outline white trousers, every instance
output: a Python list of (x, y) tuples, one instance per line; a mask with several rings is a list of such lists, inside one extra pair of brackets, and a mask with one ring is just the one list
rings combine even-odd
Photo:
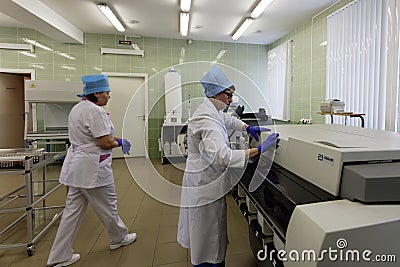
[(121, 242), (124, 237), (128, 234), (128, 229), (122, 221), (118, 214), (117, 207), (117, 198), (114, 183), (106, 186), (90, 189), (70, 187), (67, 195), (66, 204), (57, 233), (49, 256), (47, 264), (50, 265), (68, 260), (72, 257), (73, 253), (72, 245), (78, 230), (81, 222), (84, 217), (88, 203), (90, 203), (99, 219), (107, 230), (109, 235), (111, 244), (115, 244)]

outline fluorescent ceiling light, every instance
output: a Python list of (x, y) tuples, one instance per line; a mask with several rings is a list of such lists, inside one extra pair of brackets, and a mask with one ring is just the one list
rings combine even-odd
[(24, 40), (25, 42), (40, 48), (47, 51), (52, 52), (53, 52), (53, 49), (50, 48), (40, 43), (30, 39), (26, 38), (22, 38), (23, 42)]
[(191, 0), (181, 0), (180, 3), (180, 5), (181, 11), (186, 12), (188, 12), (190, 10), (191, 4)]
[(64, 65), (60, 66), (61, 68), (69, 70), (76, 70), (76, 68), (72, 66), (69, 66)]
[(57, 51), (55, 53), (61, 56), (71, 60), (76, 60), (76, 58), (72, 56), (69, 55), (69, 54)]
[(186, 36), (188, 35), (189, 21), (189, 13), (181, 12), (180, 15), (180, 33), (182, 36)]
[(186, 52), (186, 51), (184, 47), (181, 47), (180, 50), (179, 64), (182, 64), (184, 61), (185, 56)]
[(246, 30), (254, 23), (254, 19), (251, 18), (247, 18), (237, 30), (234, 34), (233, 33), (232, 39), (235, 40), (239, 39)]
[(19, 53), (24, 55), (30, 57), (36, 58), (36, 54), (30, 52), (24, 51), (23, 51), (19, 52)]
[(40, 65), (35, 64), (31, 64), (28, 66), (34, 67), (38, 69), (45, 69), (45, 67)]
[(226, 49), (222, 49), (219, 53), (216, 58), (217, 60), (221, 59), (226, 52)]
[(125, 30), (124, 26), (122, 24), (118, 19), (116, 16), (109, 7), (105, 4), (98, 4), (98, 7), (100, 10), (107, 18), (119, 32), (124, 32)]
[(33, 52), (33, 46), (31, 45), (22, 44), (10, 43), (0, 43), (0, 49), (15, 50), (22, 50), (29, 51)]
[(181, 47), (180, 50), (180, 57), (183, 57), (181, 58), (185, 57), (185, 55), (186, 51), (184, 47)]
[(220, 51), (214, 60), (212, 61), (211, 62), (215, 64), (216, 62), (217, 64), (218, 60), (220, 60), (226, 52), (226, 49), (221, 49)]
[(137, 44), (133, 43), (132, 46), (133, 49), (139, 51), (141, 50)]
[(273, 1), (274, 0), (261, 0), (254, 9), (251, 13), (251, 15), (249, 15), (253, 18), (256, 18), (260, 16), (264, 11)]

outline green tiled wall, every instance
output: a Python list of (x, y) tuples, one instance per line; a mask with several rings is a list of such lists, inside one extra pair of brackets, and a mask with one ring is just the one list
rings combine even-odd
[[(145, 57), (117, 55), (100, 55), (100, 47), (117, 48), (127, 48), (123, 45), (118, 45), (118, 40), (124, 40), (124, 35), (96, 34), (88, 33), (84, 34), (84, 44), (65, 44), (57, 42), (35, 30), (14, 28), (0, 28), (0, 43), (25, 43), (21, 38), (28, 38), (40, 43), (58, 52), (50, 52), (37, 47), (34, 53), (36, 57), (30, 57), (16, 51), (6, 50), (0, 50), (0, 68), (23, 69), (36, 69), (36, 80), (63, 80), (80, 81), (80, 76), (88, 74), (98, 74), (102, 72), (147, 73), (149, 78), (149, 107), (155, 107), (150, 110), (148, 125), (149, 135), (149, 157), (158, 157), (158, 138), (160, 134), (160, 128), (165, 112), (165, 105), (164, 100), (161, 96), (164, 91), (164, 80), (154, 76), (158, 72), (180, 63), (196, 61), (212, 61), (218, 54), (221, 49), (226, 49), (226, 53), (219, 62), (235, 68), (249, 76), (261, 89), (266, 90), (267, 54), (267, 46), (263, 45), (199, 41), (194, 40), (190, 46), (184, 39), (168, 39), (148, 37), (136, 38), (129, 38), (145, 51)], [(187, 85), (188, 89), (182, 91), (191, 93), (191, 97), (202, 96), (202, 91), (199, 85)], [(75, 59), (69, 59), (61, 56), (60, 53), (67, 53)], [(188, 99), (186, 92), (182, 99)], [(201, 77), (193, 77), (193, 81), (197, 79)], [(185, 52), (181, 53), (184, 47)]]
[(338, 2), (322, 13), (298, 26), (288, 34), (275, 42), (269, 45), (268, 50), (272, 49), (287, 41), (292, 40), (292, 56), (291, 67), (292, 71), (291, 104), (291, 113), (292, 123), (296, 123), (302, 118), (311, 118), (314, 123), (324, 123), (324, 117), (316, 113), (320, 110), (320, 102), (325, 100), (326, 64), (326, 46), (319, 45), (326, 40), (326, 22), (329, 15), (346, 5), (352, 2), (352, 0), (343, 0)]

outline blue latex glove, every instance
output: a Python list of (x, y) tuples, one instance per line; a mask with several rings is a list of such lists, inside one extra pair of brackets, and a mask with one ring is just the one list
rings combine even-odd
[(265, 152), (266, 151), (271, 147), (274, 146), (279, 143), (279, 134), (275, 133), (271, 133), (266, 140), (264, 140), (262, 144), (258, 146), (258, 150), (260, 154)]
[(128, 140), (124, 139), (119, 139), (117, 140), (118, 144), (118, 147), (122, 147), (123, 154), (129, 154), (127, 155), (131, 154), (129, 152), (131, 147), (131, 143)]
[(270, 129), (262, 127), (256, 126), (248, 126), (246, 129), (246, 130), (252, 137), (256, 139), (257, 143), (259, 140), (258, 134), (262, 133), (260, 132), (265, 132), (270, 131)]

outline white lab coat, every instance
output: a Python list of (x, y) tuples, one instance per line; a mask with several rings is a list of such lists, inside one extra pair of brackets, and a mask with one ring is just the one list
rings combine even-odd
[(227, 246), (227, 224), (225, 195), (229, 192), (233, 185), (230, 180), (228, 168), (244, 168), (246, 159), (244, 150), (230, 150), (229, 145), (229, 139), (227, 131), (231, 129), (242, 131), (244, 123), (236, 118), (217, 110), (207, 97), (198, 107), (188, 125), (188, 157), (182, 185), (182, 196), (178, 227), (178, 241), (184, 248), (190, 248), (191, 254), (191, 261), (195, 265), (205, 262), (216, 263), (222, 262), (225, 258)]
[[(87, 100), (84, 100), (73, 107), (70, 113), (68, 123), (69, 133), (69, 137), (71, 144), (63, 164), (60, 176), (60, 183), (69, 186), (80, 188), (94, 188), (109, 185), (114, 183), (114, 179), (111, 165), (112, 159), (111, 155), (112, 151), (103, 149), (98, 146), (96, 138), (109, 134), (113, 135), (114, 131), (114, 127), (108, 115), (104, 109)], [(100, 162), (100, 155), (107, 157), (106, 159)]]
[[(71, 146), (64, 161), (60, 176), (60, 183), (69, 186), (66, 204), (56, 236), (54, 243), (51, 249), (47, 264), (51, 265), (68, 260), (72, 257), (73, 253), (72, 245), (80, 224), (85, 214), (89, 202), (109, 234), (111, 244), (119, 243), (128, 233), (128, 229), (122, 221), (118, 214), (117, 205), (117, 197), (115, 192), (114, 179), (111, 167), (112, 156), (111, 155), (111, 150), (104, 150), (99, 147), (95, 138), (114, 133), (114, 127), (108, 115), (104, 109), (89, 101), (84, 100), (73, 107), (70, 113), (68, 124)], [(107, 159), (100, 162), (100, 155)]]

